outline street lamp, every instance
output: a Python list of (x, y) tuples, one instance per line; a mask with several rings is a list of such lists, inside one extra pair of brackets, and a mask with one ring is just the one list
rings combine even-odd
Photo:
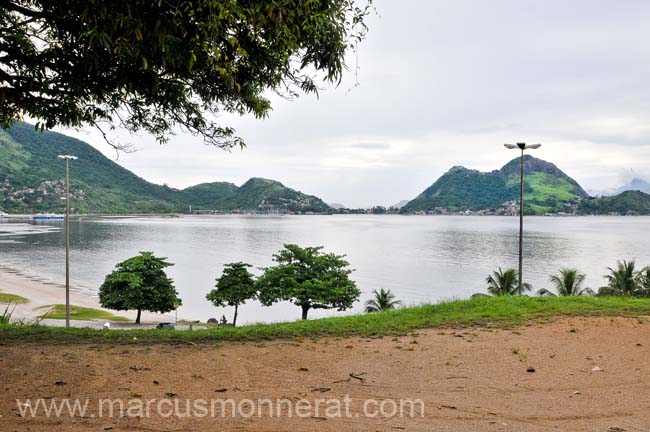
[(508, 149), (521, 149), (520, 170), (520, 209), (519, 213), (520, 219), (519, 242), (519, 261), (518, 284), (519, 292), (522, 292), (523, 284), (523, 229), (524, 207), (524, 154), (525, 150), (532, 150), (541, 148), (541, 144), (532, 144), (528, 145), (525, 143), (519, 143), (515, 144), (503, 144)]
[(70, 201), (69, 198), (69, 162), (78, 158), (70, 155), (59, 155), (58, 158), (64, 160), (66, 165), (66, 207), (65, 222), (66, 244), (66, 327), (70, 327), (70, 274), (69, 257), (70, 245), (69, 222)]

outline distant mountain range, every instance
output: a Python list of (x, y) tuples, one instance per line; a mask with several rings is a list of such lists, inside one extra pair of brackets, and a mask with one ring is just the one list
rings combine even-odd
[(638, 191), (643, 192), (650, 195), (650, 183), (642, 179), (638, 178), (634, 178), (629, 182), (617, 189), (613, 193), (607, 195), (614, 195), (619, 194), (623, 192), (630, 191)]
[(190, 204), (195, 209), (227, 211), (239, 211), (312, 213), (327, 213), (333, 210), (317, 197), (305, 194), (287, 187), (276, 181), (258, 178), (252, 178), (240, 187), (230, 183), (222, 182), (201, 184), (182, 190), (154, 184), (141, 178), (107, 158), (87, 143), (58, 133), (36, 131), (32, 125), (19, 123), (7, 130), (0, 129), (0, 209), (10, 213), (25, 212), (61, 212), (63, 207), (65, 167), (56, 156), (60, 154), (76, 155), (80, 159), (72, 163), (71, 200), (76, 211), (82, 213), (106, 213), (110, 214), (168, 212), (188, 211)]
[[(7, 130), (0, 129), (0, 210), (11, 213), (34, 212), (62, 212), (64, 204), (64, 165), (56, 156), (60, 154), (73, 154), (80, 160), (72, 163), (71, 201), (76, 212), (109, 214), (187, 212), (191, 206), (194, 211), (308, 213), (351, 213), (340, 204), (328, 205), (319, 198), (290, 188), (274, 180), (253, 177), (241, 186), (226, 182), (203, 183), (181, 190), (148, 182), (107, 158), (87, 143), (58, 133), (36, 131), (32, 125), (20, 123)], [(516, 214), (519, 194), (519, 161), (518, 157), (494, 172), (481, 172), (458, 166), (452, 168), (414, 199), (393, 205), (405, 214), (425, 213), (475, 212), (481, 214)], [(556, 213), (587, 214), (650, 214), (650, 184), (638, 179), (625, 186), (639, 191), (625, 191), (614, 196), (593, 198), (574, 180), (553, 164), (527, 155), (524, 164), (525, 174), (526, 211), (530, 214)]]

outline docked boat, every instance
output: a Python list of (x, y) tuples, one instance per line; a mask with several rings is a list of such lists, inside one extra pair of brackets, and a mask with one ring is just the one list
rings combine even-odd
[(33, 221), (34, 220), (63, 220), (65, 216), (60, 214), (39, 214), (32, 216)]

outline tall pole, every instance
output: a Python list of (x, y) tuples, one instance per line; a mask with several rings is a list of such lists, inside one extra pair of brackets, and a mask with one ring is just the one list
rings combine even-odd
[(525, 143), (522, 142), (514, 144), (503, 144), (508, 149), (521, 149), (520, 168), (520, 197), (519, 220), (519, 260), (518, 283), (519, 292), (523, 292), (523, 230), (524, 222), (523, 224), (525, 210), (524, 201), (524, 154), (526, 149), (539, 149), (542, 144), (534, 144), (528, 145)]
[(70, 264), (69, 260), (70, 242), (70, 233), (69, 212), (70, 208), (69, 191), (69, 159), (65, 159), (66, 165), (66, 213), (65, 217), (66, 245), (66, 327), (70, 327)]
[(59, 159), (65, 160), (66, 178), (66, 184), (65, 199), (66, 203), (65, 218), (66, 253), (66, 283), (65, 287), (66, 293), (66, 327), (70, 327), (70, 282), (70, 192), (69, 161), (78, 159), (74, 156), (68, 155), (58, 155)]
[(519, 263), (518, 280), (518, 284), (519, 292), (522, 293), (523, 283), (523, 233), (524, 211), (524, 147), (521, 150), (520, 175), (520, 212), (519, 248)]

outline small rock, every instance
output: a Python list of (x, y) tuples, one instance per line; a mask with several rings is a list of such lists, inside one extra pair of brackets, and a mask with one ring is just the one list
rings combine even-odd
[(610, 426), (609, 428), (608, 426), (607, 432), (624, 432), (627, 430), (623, 428), (618, 426)]
[(210, 324), (217, 324), (220, 322), (215, 318), (211, 318), (207, 320), (207, 323)]
[(605, 370), (599, 367), (600, 366), (596, 366), (590, 371), (595, 372), (601, 372)]
[(532, 367), (528, 367), (526, 371), (529, 373), (533, 373), (536, 372), (536, 369)]
[(582, 393), (579, 391), (574, 391), (573, 394), (575, 395), (579, 395)]

